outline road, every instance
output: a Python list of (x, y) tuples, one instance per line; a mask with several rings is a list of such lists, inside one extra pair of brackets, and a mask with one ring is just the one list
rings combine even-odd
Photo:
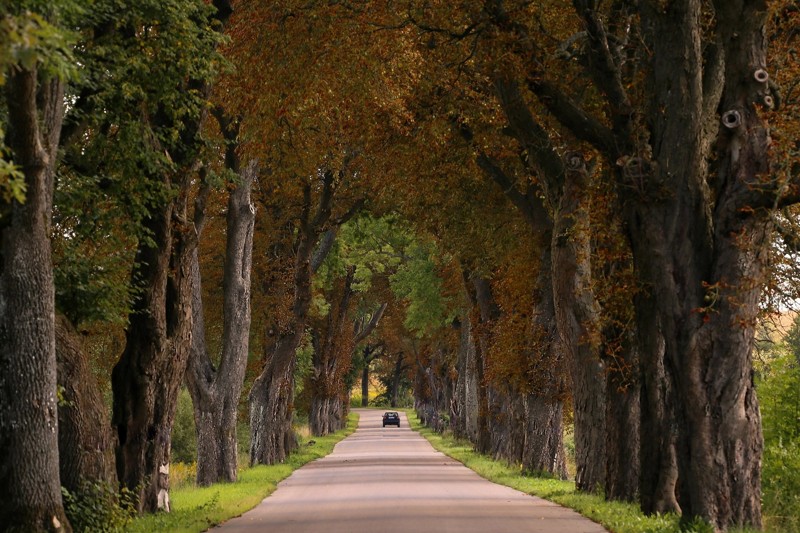
[(318, 532), (331, 533), (375, 532), (386, 533), (402, 532), (471, 533), (501, 532), (574, 533), (605, 533), (604, 528), (570, 510), (549, 502), (485, 480), (467, 468), (437, 451), (419, 434), (410, 430), (405, 414), (401, 412), (401, 427), (382, 427), (382, 410), (359, 410), (360, 419), (357, 431), (339, 443), (330, 455), (300, 468), (278, 486), (277, 490), (254, 509), (213, 529), (213, 533), (250, 533), (255, 532), (284, 533)]

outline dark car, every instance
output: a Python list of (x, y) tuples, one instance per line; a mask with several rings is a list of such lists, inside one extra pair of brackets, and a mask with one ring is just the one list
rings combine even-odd
[(388, 425), (396, 425), (399, 429), (400, 425), (400, 417), (398, 413), (390, 411), (384, 413), (383, 418), (383, 427), (386, 427)]

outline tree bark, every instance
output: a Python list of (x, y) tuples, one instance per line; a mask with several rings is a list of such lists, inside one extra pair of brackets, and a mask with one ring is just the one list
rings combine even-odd
[(485, 378), (485, 357), (489, 347), (492, 324), (497, 320), (500, 312), (493, 298), (489, 281), (474, 275), (464, 273), (467, 291), (473, 308), (470, 314), (471, 330), (477, 332), (477, 341), (475, 345), (475, 374), (478, 387), (477, 394), (477, 434), (476, 449), (481, 453), (489, 453), (491, 446), (491, 434), (489, 425), (490, 407), (488, 389)]
[(641, 509), (647, 514), (681, 512), (676, 493), (678, 474), (676, 447), (678, 429), (674, 417), (674, 388), (671, 377), (664, 369), (664, 341), (659, 327), (655, 304), (648, 292), (644, 291), (635, 298), (640, 364), (641, 385), (640, 392), (640, 483), (639, 488)]
[(279, 341), (270, 352), (270, 356), (266, 362), (265, 369), (254, 382), (249, 395), (251, 433), (250, 464), (276, 464), (285, 461), (291, 451), (297, 448), (298, 443), (292, 427), (293, 414), (294, 366), (294, 353), (300, 341), (290, 337)]
[(171, 434), (180, 386), (184, 376), (191, 345), (192, 325), (192, 289), (191, 260), (196, 246), (195, 229), (187, 224), (188, 177), (184, 177), (179, 185), (181, 192), (178, 197), (159, 210), (155, 210), (145, 222), (153, 241), (142, 240), (138, 248), (132, 282), (143, 284), (144, 289), (134, 302), (127, 332), (125, 350), (112, 372), (112, 385), (114, 396), (113, 422), (119, 441), (116, 462), (120, 482), (138, 496), (138, 512), (153, 512), (159, 509), (169, 510), (169, 474)]
[(453, 400), (450, 407), (451, 427), (455, 437), (470, 439), (468, 431), (468, 387), (470, 350), (474, 350), (470, 324), (468, 317), (463, 315), (458, 322), (459, 336), (459, 342), (456, 365), (456, 382)]
[(567, 156), (565, 177), (561, 194), (550, 192), (556, 205), (552, 238), (552, 250), (553, 294), (558, 331), (563, 346), (568, 355), (572, 380), (572, 392), (575, 417), (576, 485), (579, 490), (590, 492), (606, 487), (606, 441), (605, 426), (606, 416), (604, 364), (600, 357), (599, 306), (595, 298), (591, 283), (590, 242), (587, 228), (580, 225), (589, 218), (585, 212), (586, 190), (588, 176), (582, 154), (572, 153)]
[(401, 351), (397, 356), (391, 379), (390, 404), (391, 407), (396, 408), (399, 402), (399, 395), (400, 383), (402, 376), (402, 372), (407, 369), (406, 365), (404, 363), (404, 355)]
[(227, 236), (223, 283), (224, 312), (223, 323), (222, 356), (216, 369), (212, 363), (205, 344), (201, 285), (198, 252), (194, 252), (192, 261), (193, 287), (192, 307), (194, 316), (192, 346), (186, 378), (193, 402), (198, 446), (197, 485), (205, 486), (221, 481), (236, 481), (237, 475), (238, 451), (236, 433), (238, 406), (248, 359), (251, 316), (250, 301), (253, 237), (255, 209), (250, 199), (250, 190), (258, 171), (256, 162), (252, 161), (240, 174), (240, 182), (230, 194), (227, 211)]
[(323, 436), (341, 429), (344, 424), (342, 407), (343, 377), (349, 368), (354, 342), (351, 331), (347, 331), (349, 305), (353, 293), (351, 287), (355, 272), (355, 267), (349, 267), (345, 278), (337, 281), (329, 299), (331, 307), (321, 326), (314, 333), (314, 361), (313, 374), (310, 378), (311, 400), (309, 416), (309, 423), (312, 434), (316, 436)]
[(7, 529), (25, 531), (72, 531), (64, 513), (59, 481), (59, 470), (54, 288), (50, 238), (54, 171), (64, 110), (64, 84), (60, 79), (40, 80), (36, 70), (15, 67), (8, 76), (5, 87), (8, 116), (7, 144), (13, 151), (14, 162), (21, 167), (27, 188), (25, 204), (0, 200), (0, 357), (0, 497), (0, 522)]
[[(606, 361), (606, 380), (605, 387), (606, 409), (606, 476), (605, 495), (607, 500), (638, 501), (640, 480), (640, 391), (637, 352), (635, 348), (634, 332), (622, 333), (626, 337), (613, 357), (603, 354)], [(603, 333), (606, 340), (611, 336), (608, 331)]]
[(361, 385), (362, 398), (361, 399), (361, 405), (364, 409), (368, 406), (369, 398), (369, 378), (370, 372), (369, 363), (365, 358), (365, 363), (362, 370)]
[(57, 376), (61, 396), (58, 409), (59, 424), (58, 441), (60, 461), (60, 484), (74, 494), (79, 494), (84, 482), (102, 483), (114, 490), (118, 487), (114, 462), (115, 442), (113, 438), (109, 417), (95, 378), (92, 374), (78, 334), (65, 316), (57, 313), (55, 327), (56, 338)]
[[(308, 184), (304, 189), (304, 201), (295, 243), (294, 286), (291, 321), (288, 325), (267, 331), (267, 341), (265, 345), (265, 367), (255, 381), (249, 394), (251, 439), (250, 458), (251, 464), (273, 464), (284, 461), (288, 453), (298, 445), (292, 427), (295, 354), (304, 336), (312, 296), (311, 291), (312, 273), (321, 265), (325, 258), (324, 250), (330, 250), (327, 236), (315, 254), (315, 247), (330, 226), (331, 211), (336, 188), (333, 172), (324, 172), (316, 206), (312, 205), (312, 188)], [(315, 213), (310, 212), (316, 207)]]
[(384, 348), (380, 345), (368, 345), (363, 348), (363, 364), (361, 380), (361, 386), (362, 396), (361, 403), (362, 407), (367, 408), (369, 401), (369, 386), (370, 366), (373, 361), (381, 357), (384, 353)]
[[(761, 286), (767, 220), (781, 193), (770, 186), (762, 186), (759, 176), (768, 173), (768, 136), (763, 119), (753, 104), (765, 105), (763, 95), (769, 89), (757, 70), (766, 68), (764, 29), (767, 8), (759, 2), (737, 3), (715, 2), (719, 41), (713, 50), (721, 50), (724, 59), (713, 62), (703, 55), (699, 2), (687, 1), (662, 14), (645, 4), (641, 12), (648, 42), (653, 46), (655, 105), (672, 111), (654, 121), (653, 156), (657, 163), (644, 177), (649, 186), (674, 182), (674, 193), (660, 202), (637, 202), (631, 226), (635, 250), (642, 257), (644, 280), (653, 287), (665, 349), (665, 369), (674, 379), (677, 401), (679, 500), (685, 521), (699, 515), (720, 531), (736, 525), (761, 526), (760, 491), (761, 431), (759, 410), (753, 382), (751, 350)], [(710, 181), (708, 160), (715, 159)], [(680, 86), (680, 90), (671, 90), (662, 83)], [(716, 114), (719, 105), (721, 121)]]
[(524, 399), (525, 442), (522, 455), (521, 462), (525, 471), (533, 473), (546, 472), (562, 479), (567, 479), (566, 455), (563, 443), (563, 402), (543, 398), (538, 395), (526, 395)]
[[(561, 347), (566, 353), (572, 384), (576, 453), (576, 485), (579, 490), (592, 491), (605, 485), (605, 394), (602, 362), (599, 356), (598, 321), (599, 308), (591, 288), (590, 242), (587, 230), (579, 226), (587, 178), (585, 164), (580, 154), (568, 154), (566, 166), (552, 145), (548, 133), (536, 120), (522, 97), (517, 82), (499, 75), (495, 80), (496, 92), (510, 126), (510, 132), (532, 157), (529, 161), (531, 171), (541, 175), (541, 187), (554, 212), (552, 219), (540, 199), (530, 186), (524, 193), (520, 192), (496, 165), (491, 165), (484, 155), (484, 168), (524, 216), (541, 242), (544, 257), (549, 257), (540, 268), (547, 272), (551, 288), (542, 288), (547, 281), (540, 274), (539, 289), (552, 293), (555, 323)], [(547, 327), (546, 323), (540, 319), (540, 325)]]

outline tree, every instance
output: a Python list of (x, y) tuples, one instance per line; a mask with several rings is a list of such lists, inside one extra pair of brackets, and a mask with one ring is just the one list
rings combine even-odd
[[(265, 345), (265, 361), (264, 368), (254, 382), (249, 394), (250, 408), (251, 441), (250, 458), (251, 464), (272, 464), (283, 461), (295, 445), (292, 427), (292, 408), (291, 404), (293, 385), (292, 379), (295, 362), (295, 354), (303, 338), (312, 297), (312, 275), (321, 265), (330, 248), (324, 245), (323, 235), (335, 236), (335, 229), (341, 222), (332, 219), (333, 202), (337, 187), (334, 173), (330, 171), (320, 171), (317, 177), (319, 185), (310, 180), (303, 188), (301, 210), (293, 245), (294, 255), (293, 262), (291, 303), (286, 316), (276, 316), (274, 327), (268, 327)], [(312, 195), (312, 189), (319, 189), (318, 198)]]
[(234, 139), (230, 139), (226, 155), (226, 167), (239, 174), (239, 181), (230, 192), (227, 208), (226, 246), (223, 282), (223, 316), (222, 354), (216, 367), (212, 362), (205, 340), (199, 257), (196, 249), (192, 261), (193, 291), (192, 299), (193, 319), (192, 346), (187, 369), (186, 381), (193, 400), (198, 447), (197, 470), (197, 483), (202, 486), (221, 481), (236, 481), (238, 451), (236, 435), (238, 406), (248, 358), (251, 316), (250, 303), (253, 237), (255, 209), (250, 197), (251, 187), (258, 171), (258, 164), (253, 160), (244, 168), (240, 168)]
[[(781, 185), (764, 179), (769, 173), (765, 121), (757, 109), (770, 103), (763, 31), (767, 11), (762, 3), (685, 2), (663, 6), (654, 2), (615, 5), (604, 11), (596, 2), (575, 2), (576, 14), (585, 29), (584, 72), (602, 98), (608, 119), (599, 118), (531, 62), (524, 76), (528, 87), (561, 123), (601, 153), (624, 193), (627, 223), (638, 280), (654, 298), (645, 300), (654, 307), (636, 307), (642, 329), (663, 339), (664, 368), (675, 398), (679, 500), (685, 521), (699, 515), (720, 530), (735, 524), (760, 526), (760, 420), (752, 381), (751, 346), (763, 271), (761, 258), (771, 209), (794, 201)], [(651, 69), (631, 69), (640, 57), (636, 46), (611, 47), (610, 43), (629, 30), (616, 22), (637, 15), (636, 31), (649, 50)], [(657, 342), (640, 354), (649, 380), (662, 357)], [(507, 32), (507, 13), (498, 12), (497, 27)], [(531, 50), (521, 50), (521, 57), (531, 58)], [(714, 15), (709, 25), (703, 15)]]
[(44, 6), (27, 3), (13, 6), (3, 17), (0, 53), (4, 58), (1, 67), (8, 129), (5, 140), (24, 180), (24, 196), (19, 192), (0, 198), (0, 352), (0, 449), (3, 459), (0, 468), (0, 496), (4, 500), (0, 520), (6, 528), (35, 531), (71, 531), (64, 513), (59, 483), (58, 426), (57, 410), (54, 289), (50, 238), (53, 186), (61, 126), (64, 114), (64, 94), (70, 59), (65, 32), (57, 24), (66, 22), (60, 16), (72, 6), (61, 2), (46, 10), (48, 17), (37, 14)]
[(139, 85), (128, 93), (122, 84), (122, 99), (133, 97), (140, 102), (130, 110), (130, 118), (139, 129), (147, 165), (140, 169), (144, 187), (162, 193), (144, 199), (142, 224), (145, 232), (140, 236), (131, 280), (143, 287), (133, 303), (124, 350), (112, 373), (112, 385), (114, 396), (113, 423), (118, 436), (117, 466), (120, 482), (138, 496), (138, 511), (169, 510), (168, 484), (171, 428), (176, 408), (179, 388), (185, 372), (191, 343), (192, 321), (192, 292), (191, 259), (197, 243), (196, 230), (189, 212), (190, 190), (195, 170), (202, 160), (200, 130), (205, 106), (207, 85), (213, 73), (213, 61), (219, 34), (212, 26), (217, 18), (228, 13), (201, 2), (177, 0), (177, 4), (158, 3), (141, 7), (141, 11), (130, 10), (109, 22), (125, 40), (122, 45), (147, 50), (141, 61), (133, 64)]
[(117, 481), (114, 460), (115, 443), (109, 422), (107, 409), (90, 369), (88, 358), (78, 333), (71, 322), (64, 315), (57, 313), (55, 326), (57, 369), (59, 396), (58, 416), (59, 420), (58, 440), (60, 480), (61, 486), (78, 497), (87, 496), (84, 492), (87, 484), (101, 484), (106, 490), (117, 491)]
[(372, 363), (381, 357), (385, 355), (383, 347), (378, 344), (368, 344), (363, 347), (360, 363), (361, 367), (361, 407), (367, 408), (369, 403), (370, 381), (370, 368)]

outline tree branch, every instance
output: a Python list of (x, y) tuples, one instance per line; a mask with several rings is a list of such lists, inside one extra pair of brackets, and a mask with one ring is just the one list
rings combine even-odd
[(335, 226), (324, 233), (312, 255), (311, 262), (311, 269), (312, 273), (316, 273), (321, 266), (331, 250), (335, 241), (336, 235), (338, 231), (338, 226)]
[(385, 311), (389, 303), (383, 303), (375, 312), (367, 324), (361, 324), (357, 326), (354, 344), (357, 344), (364, 340), (377, 326)]
[(539, 170), (539, 177), (550, 191), (560, 191), (563, 187), (564, 166), (561, 158), (552, 145), (549, 133), (534, 117), (523, 98), (517, 81), (497, 76), (495, 80), (495, 88), (503, 110), (509, 125), (511, 134), (528, 153), (535, 163)]
[(630, 140), (632, 127), (631, 118), (633, 113), (633, 109), (623, 83), (619, 66), (621, 61), (612, 50), (609, 44), (609, 37), (605, 27), (596, 10), (596, 2), (584, 0), (574, 0), (575, 9), (584, 22), (590, 46), (589, 65), (589, 72), (594, 82), (606, 97), (610, 106), (615, 131), (625, 139)]
[(570, 130), (578, 139), (589, 143), (605, 155), (609, 160), (617, 160), (622, 154), (617, 145), (614, 132), (588, 113), (559, 88), (546, 81), (530, 77), (527, 82), (530, 89), (556, 118), (559, 122)]

